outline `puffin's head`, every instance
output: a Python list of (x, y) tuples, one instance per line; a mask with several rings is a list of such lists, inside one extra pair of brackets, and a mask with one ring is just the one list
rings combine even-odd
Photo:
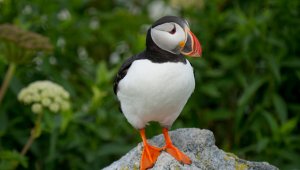
[[(189, 25), (187, 21), (181, 18), (173, 16), (166, 16), (161, 18), (154, 23), (149, 30), (147, 37), (147, 39), (151, 39), (155, 45), (161, 49), (169, 52), (175, 54), (181, 54), (189, 56), (198, 57), (200, 57), (202, 53), (201, 45), (196, 37), (190, 30)], [(149, 48), (148, 46), (153, 44), (148, 43), (149, 40), (147, 40), (147, 44), (147, 48)]]

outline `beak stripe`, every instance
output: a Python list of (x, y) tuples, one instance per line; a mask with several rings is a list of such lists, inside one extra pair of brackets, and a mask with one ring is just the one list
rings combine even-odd
[(202, 51), (201, 46), (198, 40), (194, 34), (188, 29), (186, 29), (187, 33), (187, 39), (184, 47), (182, 48), (181, 53), (188, 56), (195, 57), (200, 57), (202, 55)]

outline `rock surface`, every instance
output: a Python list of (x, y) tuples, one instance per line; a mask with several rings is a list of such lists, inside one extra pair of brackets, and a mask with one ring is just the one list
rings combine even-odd
[[(276, 167), (271, 165), (266, 162), (253, 162), (241, 159), (231, 153), (227, 153), (220, 149), (215, 145), (215, 140), (214, 136), (212, 132), (208, 130), (202, 130), (194, 128), (189, 128), (185, 129), (180, 129), (173, 131), (169, 132), (174, 145), (176, 146), (193, 160), (191, 165), (183, 165), (181, 164), (171, 156), (163, 150), (152, 170), (219, 170), (279, 170)], [(134, 148), (125, 155), (120, 159), (104, 169), (105, 170), (138, 170), (141, 155), (142, 147), (142, 143), (139, 143), (137, 147)], [(162, 135), (158, 135), (147, 141), (153, 145), (161, 147), (165, 144), (164, 139)]]

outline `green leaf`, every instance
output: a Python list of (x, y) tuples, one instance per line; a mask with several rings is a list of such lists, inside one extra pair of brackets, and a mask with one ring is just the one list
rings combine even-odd
[(97, 68), (96, 80), (96, 84), (99, 85), (103, 84), (104, 83), (109, 81), (108, 72), (108, 70), (105, 62), (100, 62)]
[(233, 113), (228, 111), (229, 110), (223, 109), (218, 109), (216, 110), (212, 110), (206, 113), (205, 119), (209, 121), (227, 120), (228, 119), (232, 117), (233, 115)]
[(220, 93), (218, 89), (215, 84), (205, 84), (201, 86), (200, 89), (203, 93), (211, 97), (218, 98), (216, 97), (220, 97)]
[(300, 79), (300, 71), (296, 71), (297, 78)]
[(268, 61), (270, 68), (270, 69), (274, 75), (274, 78), (275, 76), (277, 82), (281, 81), (280, 71), (280, 67), (278, 63), (276, 61), (274, 57), (275, 56), (270, 56), (269, 58), (268, 56), (269, 63)]
[(95, 109), (99, 107), (101, 105), (102, 101), (102, 100), (107, 94), (107, 92), (102, 90), (100, 90), (102, 89), (96, 86), (92, 86), (91, 88), (92, 88), (93, 95), (91, 105), (91, 109)]
[(283, 148), (281, 149), (279, 149), (278, 155), (282, 156), (281, 157), (290, 161), (299, 162), (299, 153), (298, 153), (295, 151), (290, 151)]
[(132, 146), (121, 145), (115, 144), (106, 144), (102, 146), (99, 150), (99, 155), (115, 154), (122, 154), (126, 152), (132, 148)]
[(285, 135), (290, 134), (294, 129), (295, 131), (298, 121), (298, 117), (294, 117), (296, 118), (293, 118), (289, 120), (282, 125), (280, 129), (281, 134)]
[(272, 98), (273, 104), (275, 108), (276, 112), (281, 123), (282, 123), (286, 122), (287, 118), (287, 107), (285, 102), (278, 94), (274, 94)]
[(0, 160), (1, 164), (0, 167), (1, 169), (5, 167), (5, 169), (11, 169), (15, 167), (18, 163), (22, 165), (23, 167), (27, 168), (28, 166), (27, 158), (19, 153), (20, 152), (15, 151), (5, 150), (1, 151), (0, 152)]
[(268, 138), (263, 138), (259, 140), (257, 144), (256, 151), (259, 153), (266, 149), (270, 141), (270, 139)]
[(224, 74), (224, 70), (220, 69), (208, 69), (207, 71), (206, 69), (205, 75), (212, 78), (222, 77)]
[(241, 97), (239, 98), (238, 103), (239, 106), (243, 106), (247, 104), (248, 102), (249, 104), (250, 99), (254, 96), (256, 92), (259, 88), (260, 87), (266, 82), (266, 79), (262, 78), (260, 79), (258, 79), (254, 81), (251, 85), (247, 87)]
[(299, 60), (300, 57), (298, 56), (293, 57), (295, 58), (291, 58), (287, 60), (284, 60), (282, 63), (283, 68), (284, 67), (295, 68), (300, 68), (300, 58)]
[(61, 116), (62, 118), (60, 128), (60, 132), (63, 133), (64, 133), (69, 124), (73, 117), (73, 114), (71, 110), (68, 110), (61, 112)]
[(270, 128), (273, 135), (274, 136), (277, 138), (280, 136), (278, 136), (279, 128), (278, 123), (277, 123), (275, 118), (268, 112), (267, 111), (263, 111), (261, 114), (264, 116)]

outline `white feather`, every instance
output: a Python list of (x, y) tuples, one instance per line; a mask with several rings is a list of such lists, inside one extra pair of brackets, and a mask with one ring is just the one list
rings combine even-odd
[[(186, 42), (186, 34), (184, 30), (176, 23), (170, 22), (172, 23), (165, 23), (157, 26), (151, 29), (151, 35), (152, 39), (157, 46), (166, 51), (168, 51), (172, 53), (175, 53), (171, 50), (173, 50), (178, 47), (179, 43), (182, 41)], [(173, 34), (169, 33), (174, 27), (175, 26), (176, 28), (176, 32)]]
[(143, 128), (151, 121), (157, 121), (164, 127), (170, 127), (179, 115), (195, 87), (195, 83), (193, 69), (188, 61), (186, 64), (180, 63), (173, 63), (169, 62), (165, 63), (153, 63), (148, 60), (138, 60), (133, 62), (125, 77), (119, 82), (119, 90), (117, 94), (119, 100), (121, 104), (122, 111), (127, 119), (135, 128), (139, 129)]

